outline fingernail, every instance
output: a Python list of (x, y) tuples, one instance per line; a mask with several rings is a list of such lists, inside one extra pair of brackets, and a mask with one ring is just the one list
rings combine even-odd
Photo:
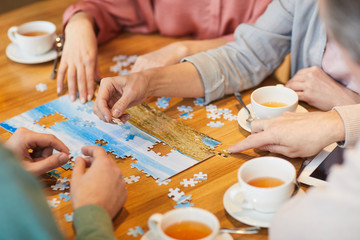
[(66, 164), (67, 163), (69, 159), (67, 155), (65, 154), (61, 154), (59, 157), (59, 162), (62, 164)]
[(75, 101), (75, 97), (74, 96), (70, 96), (70, 99), (73, 103)]
[(86, 101), (84, 97), (81, 98), (81, 102), (83, 105)]
[(57, 93), (60, 94), (61, 92), (60, 88), (57, 88)]
[(90, 101), (92, 100), (92, 96), (90, 94), (87, 96), (87, 100)]
[(105, 119), (108, 123), (109, 121), (109, 120), (108, 116), (104, 116)]
[(130, 115), (124, 115), (124, 117), (122, 119), (124, 123), (128, 121), (130, 119)]
[(119, 117), (120, 113), (121, 112), (117, 109), (115, 109), (112, 111), (112, 115), (117, 118)]

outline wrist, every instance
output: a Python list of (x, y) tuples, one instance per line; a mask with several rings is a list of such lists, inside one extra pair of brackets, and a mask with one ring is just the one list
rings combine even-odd
[(326, 113), (328, 116), (327, 120), (328, 119), (329, 120), (327, 125), (329, 130), (330, 136), (329, 136), (333, 143), (334, 142), (340, 142), (345, 140), (345, 129), (343, 121), (339, 114), (335, 110), (331, 110)]
[(95, 31), (94, 22), (94, 20), (91, 15), (83, 11), (78, 11), (80, 12), (75, 13), (69, 20), (65, 28), (65, 33), (66, 35), (68, 31), (71, 31), (71, 27), (73, 26), (77, 26), (78, 25), (83, 28), (84, 27), (88, 27), (88, 26)]

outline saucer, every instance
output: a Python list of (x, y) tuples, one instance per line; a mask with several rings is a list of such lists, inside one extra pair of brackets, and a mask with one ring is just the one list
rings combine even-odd
[[(153, 233), (154, 232), (149, 231), (147, 232), (142, 236), (141, 240), (158, 240), (158, 236)], [(227, 233), (222, 233), (224, 234), (220, 234), (216, 239), (217, 240), (233, 240), (232, 236), (231, 235)]]
[(15, 62), (27, 64), (35, 64), (47, 62), (53, 60), (57, 57), (57, 53), (56, 50), (51, 50), (41, 55), (32, 56), (34, 55), (29, 55), (21, 51), (19, 47), (16, 44), (12, 43), (7, 46), (6, 50), (6, 54), (8, 58)]
[[(251, 132), (251, 130), (250, 126), (246, 121), (248, 114), (245, 108), (242, 108), (238, 113), (237, 120), (240, 126), (245, 130), (249, 132)], [(296, 111), (296, 113), (301, 113), (308, 112), (303, 106), (299, 105), (298, 104)], [(248, 104), (247, 107), (252, 115), (254, 116), (254, 113), (253, 113), (251, 104)], [(255, 118), (256, 120), (256, 117)]]
[[(226, 211), (235, 219), (239, 221), (248, 225), (261, 227), (268, 228), (270, 225), (270, 223), (274, 213), (264, 213), (251, 209), (244, 209), (240, 206), (234, 203), (230, 200), (230, 191), (235, 188), (240, 188), (240, 187), (239, 183), (237, 183), (233, 185), (225, 192), (223, 199), (223, 203)], [(302, 189), (298, 189), (300, 190), (295, 194), (305, 194), (305, 193)]]

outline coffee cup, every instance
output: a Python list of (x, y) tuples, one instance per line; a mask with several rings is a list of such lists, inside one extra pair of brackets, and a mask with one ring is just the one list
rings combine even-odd
[(15, 44), (25, 53), (29, 55), (41, 55), (49, 51), (53, 46), (56, 36), (56, 27), (53, 23), (46, 21), (34, 21), (28, 22), (23, 24), (19, 26), (15, 26), (11, 27), (8, 31), (8, 36), (11, 41)]
[(287, 160), (276, 157), (259, 157), (248, 161), (241, 166), (238, 171), (238, 182), (240, 186), (239, 188), (234, 188), (230, 193), (230, 200), (244, 209), (254, 210), (265, 213), (272, 213), (277, 211), (281, 206), (285, 202), (290, 198), (294, 190), (296, 172), (294, 166)]
[(267, 86), (256, 89), (251, 95), (251, 103), (252, 109), (256, 117), (262, 119), (266, 119), (273, 118), (279, 116), (286, 111), (295, 112), (298, 104), (298, 97), (295, 91), (280, 84), (275, 86)]
[(167, 240), (183, 239), (214, 240), (219, 234), (220, 225), (218, 220), (215, 215), (208, 211), (200, 208), (186, 207), (188, 208), (182, 208), (171, 210), (164, 214), (155, 213), (151, 216), (148, 221), (148, 225), (153, 235), (156, 235), (156, 239)]

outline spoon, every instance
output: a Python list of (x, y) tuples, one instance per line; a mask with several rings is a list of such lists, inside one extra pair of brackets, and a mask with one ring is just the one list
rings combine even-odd
[(241, 234), (255, 234), (259, 232), (260, 228), (261, 227), (243, 227), (239, 228), (220, 228), (220, 232), (222, 233), (226, 233)]
[(243, 101), (240, 93), (239, 92), (235, 92), (234, 94), (236, 98), (246, 110), (248, 113), (248, 119), (247, 117), (246, 122), (248, 122), (250, 125), (251, 123), (254, 119), (251, 114), (249, 109), (247, 107)]
[(57, 71), (57, 67), (58, 63), (61, 53), (63, 45), (63, 37), (60, 33), (60, 35), (56, 37), (55, 41), (56, 41), (55, 47), (57, 52), (57, 55), (54, 61), (54, 64), (53, 69), (51, 74), (50, 79), (55, 79), (56, 77)]

